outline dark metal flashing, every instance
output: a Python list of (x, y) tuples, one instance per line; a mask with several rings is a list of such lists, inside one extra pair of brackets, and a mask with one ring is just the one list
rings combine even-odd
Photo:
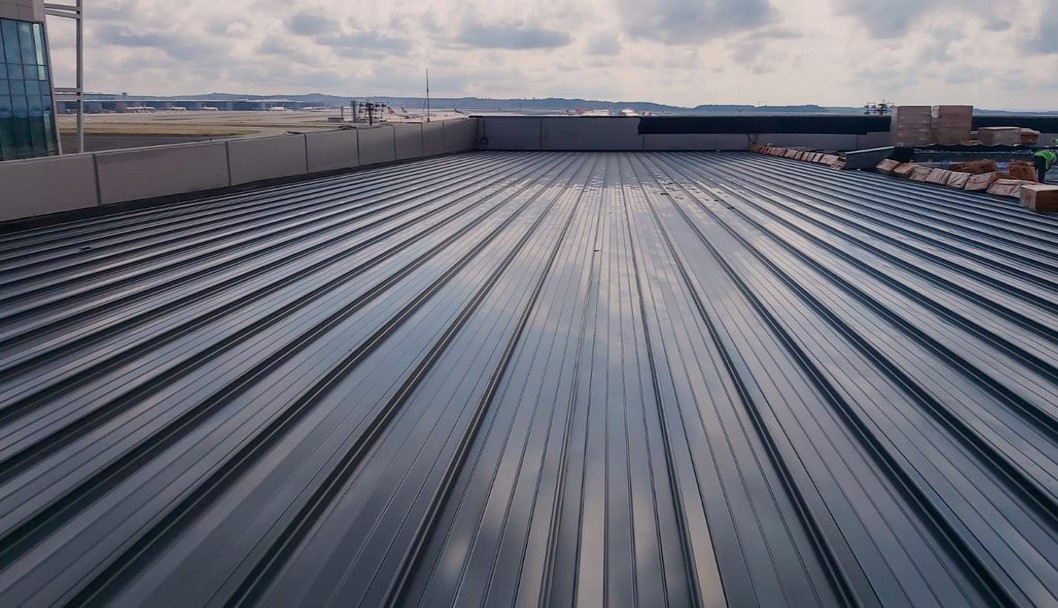
[(874, 132), (889, 132), (891, 117), (844, 115), (753, 115), (739, 116), (719, 115), (708, 116), (642, 117), (639, 123), (639, 133), (644, 134), (832, 134), (863, 135)]
[[(1041, 115), (1020, 114), (1016, 115), (974, 115), (973, 128), (1015, 126), (1034, 129), (1044, 133), (1058, 133), (1058, 115)], [(1040, 142), (1049, 145), (1054, 142)]]
[[(642, 117), (638, 126), (641, 134), (836, 134), (861, 135), (879, 132), (888, 132), (891, 128), (891, 116), (828, 115), (762, 115), (670, 116)], [(973, 128), (1008, 126), (1017, 126), (1035, 129), (1044, 133), (1058, 133), (1058, 116), (1020, 115), (974, 115)], [(1049, 145), (1053, 142), (1040, 142)]]
[(1058, 604), (1058, 221), (1025, 211), (1010, 201), (752, 154), (480, 152), (419, 161), (84, 219), (0, 236), (0, 605), (243, 606), (515, 605), (654, 606), (1033, 606)]

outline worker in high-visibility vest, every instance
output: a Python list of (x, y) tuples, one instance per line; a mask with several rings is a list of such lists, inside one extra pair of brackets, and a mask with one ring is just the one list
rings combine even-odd
[(1053, 150), (1039, 150), (1034, 156), (1034, 161), (1038, 177), (1039, 184), (1045, 183), (1046, 176), (1048, 172), (1058, 161), (1058, 154)]

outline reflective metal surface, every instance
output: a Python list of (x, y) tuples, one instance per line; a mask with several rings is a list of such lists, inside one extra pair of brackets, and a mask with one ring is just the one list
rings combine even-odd
[(1058, 599), (1058, 222), (996, 199), (755, 155), (682, 153), (474, 153), (64, 224), (0, 238), (0, 605), (221, 606), (533, 605), (634, 606), (878, 606), (1055, 605)]

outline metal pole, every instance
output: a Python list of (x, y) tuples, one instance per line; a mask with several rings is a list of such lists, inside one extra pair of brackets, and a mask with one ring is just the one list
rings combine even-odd
[(84, 49), (83, 22), (83, 0), (76, 0), (77, 13), (76, 26), (77, 52), (76, 59), (76, 86), (78, 91), (77, 104), (77, 149), (79, 154), (85, 153), (84, 136), (84, 97), (85, 93), (84, 84), (84, 61), (83, 57)]
[[(56, 144), (57, 154), (61, 156), (63, 153), (62, 138), (59, 130), (58, 117), (58, 107), (59, 103), (58, 94), (54, 82), (54, 64), (52, 60), (50, 39), (50, 35), (47, 26), (47, 21), (45, 19), (44, 34), (46, 59), (49, 71), (48, 75), (51, 91), (52, 106), (51, 108), (53, 125), (52, 127)], [(46, 12), (46, 15), (51, 14)]]
[[(60, 96), (66, 97), (65, 102), (72, 96), (77, 105), (77, 153), (85, 152), (84, 139), (84, 59), (83, 0), (74, 0), (74, 4), (62, 4), (44, 3), (45, 15), (75, 20), (76, 44), (76, 87), (57, 87), (52, 84), (53, 102)], [(61, 140), (56, 123), (56, 132), (59, 143), (59, 150), (62, 154)], [(48, 45), (49, 56), (48, 60), (49, 68), (53, 70), (50, 53), (50, 45)]]

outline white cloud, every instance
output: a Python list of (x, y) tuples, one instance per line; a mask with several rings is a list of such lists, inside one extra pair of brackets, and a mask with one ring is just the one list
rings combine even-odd
[[(186, 0), (179, 2), (94, 0), (86, 5), (87, 87), (95, 91), (172, 94), (218, 91), (265, 94), (323, 92), (349, 96), (421, 94), (423, 68), (430, 66), (432, 91), (437, 96), (540, 97), (554, 96), (653, 101), (691, 106), (712, 103), (859, 105), (885, 97), (904, 103), (971, 103), (984, 108), (1047, 109), (1055, 106), (1058, 78), (1040, 80), (1038, 75), (1058, 72), (1057, 14), (1037, 0), (939, 0), (927, 3), (911, 0), (556, 0), (541, 4), (501, 0), (394, 0), (383, 3), (351, 3), (338, 0)], [(72, 28), (49, 21), (58, 84), (72, 78)]]

